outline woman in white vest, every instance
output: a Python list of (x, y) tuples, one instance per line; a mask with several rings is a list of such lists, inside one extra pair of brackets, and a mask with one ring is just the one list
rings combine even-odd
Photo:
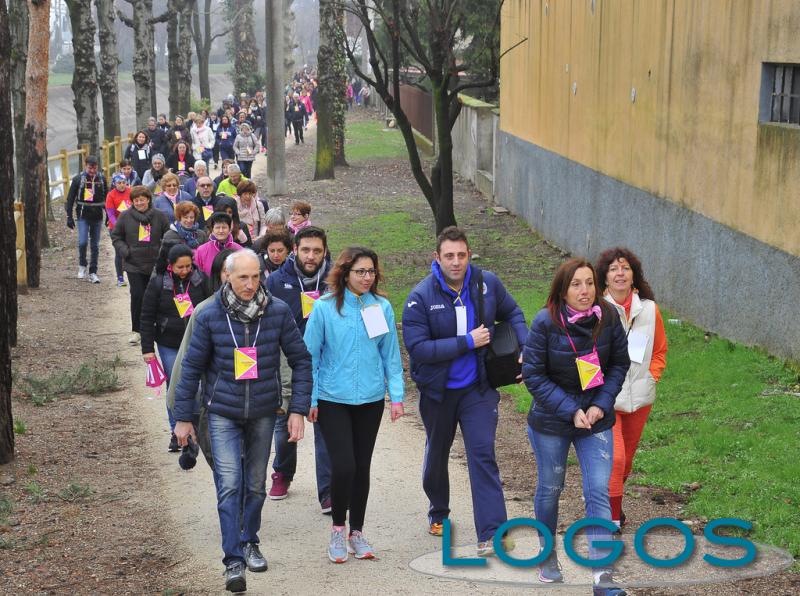
[(644, 277), (640, 260), (629, 250), (620, 246), (605, 251), (599, 256), (596, 266), (598, 283), (606, 301), (616, 308), (627, 333), (629, 355), (631, 363), (626, 379), (615, 403), (616, 422), (613, 428), (614, 443), (612, 472), (609, 484), (609, 491), (612, 519), (620, 529), (626, 521), (622, 508), (624, 484), (631, 472), (633, 459), (644, 427), (656, 397), (656, 386), (666, 366), (667, 341), (661, 314), (654, 300), (654, 294)]

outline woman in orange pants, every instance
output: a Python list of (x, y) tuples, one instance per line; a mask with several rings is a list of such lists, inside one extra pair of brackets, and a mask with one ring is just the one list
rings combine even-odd
[(613, 464), (609, 487), (612, 520), (619, 528), (626, 522), (622, 508), (624, 484), (631, 472), (633, 461), (641, 435), (656, 396), (656, 386), (666, 366), (667, 341), (662, 318), (654, 299), (653, 293), (643, 274), (641, 263), (634, 253), (625, 248), (618, 247), (603, 251), (596, 264), (598, 282), (608, 303), (615, 307), (626, 330), (631, 364), (624, 384), (615, 402), (616, 422), (613, 428)]

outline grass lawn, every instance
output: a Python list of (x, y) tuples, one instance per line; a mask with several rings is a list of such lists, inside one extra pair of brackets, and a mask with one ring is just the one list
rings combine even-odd
[[(800, 410), (796, 393), (800, 391), (799, 371), (760, 351), (712, 336), (686, 322), (680, 325), (666, 323), (669, 346), (667, 369), (658, 387), (658, 396), (635, 461), (635, 475), (630, 482), (688, 492), (687, 512), (703, 518), (737, 517), (754, 522), (753, 539), (787, 549), (796, 557), (800, 556)], [(427, 273), (425, 258), (431, 251), (430, 225), (417, 215), (423, 198), (375, 197), (375, 215), (329, 227), (333, 253), (354, 242), (376, 249), (388, 280), (387, 289), (399, 320), (407, 293)], [(558, 258), (522, 220), (471, 213), (456, 213), (460, 223), (470, 229), (473, 251), (481, 256), (476, 263), (489, 270), (508, 272), (501, 276), (530, 321), (543, 304)], [(348, 125), (348, 160), (405, 155), (400, 133), (383, 133), (379, 123), (361, 122)], [(526, 389), (514, 386), (506, 391), (515, 397), (519, 412), (526, 412), (531, 402)], [(699, 482), (700, 489), (689, 491), (687, 486)], [(665, 322), (671, 316), (663, 311)]]

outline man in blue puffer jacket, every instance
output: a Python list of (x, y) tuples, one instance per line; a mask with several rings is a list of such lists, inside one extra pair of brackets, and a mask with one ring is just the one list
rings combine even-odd
[[(402, 317), (404, 341), (410, 357), (411, 375), (420, 392), (419, 409), (427, 436), (423, 469), (423, 487), (430, 501), (429, 516), (429, 534), (442, 535), (442, 520), (449, 515), (449, 492), (448, 459), (457, 424), (461, 426), (466, 452), (478, 542), (478, 554), (483, 557), (493, 554), (492, 539), (497, 528), (508, 519), (495, 453), (495, 442), (498, 417), (499, 393), (488, 384), (485, 365), (485, 347), (489, 344), (495, 321), (510, 321), (521, 346), (528, 334), (524, 314), (498, 278), (488, 271), (482, 271), (468, 263), (471, 254), (465, 233), (460, 228), (448, 227), (439, 235), (431, 274), (418, 284), (410, 294)], [(483, 293), (483, 317), (478, 314), (479, 292)]]
[(292, 397), (289, 408), (288, 428), (291, 442), (303, 439), (304, 425), (303, 417), (309, 412), (312, 383), (311, 359), (289, 308), (284, 302), (271, 296), (260, 284), (260, 266), (256, 254), (247, 248), (230, 255), (224, 264), (230, 280), (215, 294), (213, 303), (198, 313), (190, 343), (182, 364), (182, 374), (175, 393), (175, 434), (182, 447), (195, 432), (192, 425), (195, 392), (202, 375), (206, 377), (204, 400), (208, 411), (208, 420), (224, 555), (226, 589), (235, 593), (246, 590), (245, 566), (252, 571), (266, 571), (268, 564), (258, 548), (262, 508), (266, 497), (265, 483), (276, 412), (281, 407), (280, 351), (283, 351), (292, 370)]

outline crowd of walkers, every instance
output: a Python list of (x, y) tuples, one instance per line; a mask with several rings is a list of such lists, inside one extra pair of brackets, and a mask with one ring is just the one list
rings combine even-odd
[[(247, 115), (263, 99), (256, 95), (243, 115), (229, 97), (215, 128), (203, 113), (187, 129), (178, 117), (170, 128), (154, 119), (136, 137), (120, 169), (107, 184), (94, 157), (86, 158), (85, 170), (73, 179), (67, 201), (67, 225), (79, 231), (79, 278), (98, 283), (98, 243), (104, 219), (113, 241), (118, 286), (130, 286), (131, 345), (139, 345), (144, 363), (161, 365), (167, 382), (168, 451), (196, 453), (198, 445), (215, 474), (226, 589), (237, 593), (246, 589), (245, 571), (267, 571), (259, 537), (263, 502), (286, 498), (298, 469), (297, 444), (304, 436), (306, 418), (315, 434), (315, 471), (320, 511), (333, 517), (327, 556), (335, 563), (376, 557), (364, 533), (372, 457), (388, 395), (390, 420), (404, 416), (404, 380), (395, 314), (384, 291), (379, 255), (367, 247), (349, 246), (333, 260), (325, 231), (311, 222), (312, 204), (297, 199), (286, 212), (259, 196), (248, 165), (260, 151), (264, 126)], [(601, 559), (609, 550), (592, 546), (624, 528), (623, 494), (641, 434), (655, 399), (655, 387), (666, 366), (667, 343), (661, 316), (636, 254), (622, 247), (604, 251), (596, 263), (570, 258), (556, 271), (546, 303), (528, 328), (524, 313), (496, 275), (473, 264), (467, 234), (454, 226), (439, 234), (429, 274), (408, 294), (402, 316), (402, 332), (426, 437), (421, 485), (429, 501), (426, 530), (441, 537), (450, 514), (449, 457), (457, 426), (464, 438), (479, 556), (495, 555), (495, 533), (508, 519), (495, 449), (500, 397), (486, 357), (501, 326), (519, 345), (519, 377), (533, 397), (526, 427), (538, 469), (534, 513), (551, 534), (540, 538), (543, 553), (538, 578), (545, 583), (564, 581), (556, 550), (544, 553), (555, 539), (569, 447), (575, 449), (582, 476), (586, 516), (612, 522), (589, 528), (590, 559)], [(626, 592), (613, 580), (611, 567), (599, 564), (592, 570), (595, 595), (618, 596)], [(287, 98), (305, 118), (309, 83), (302, 72), (291, 82)], [(267, 468), (274, 441), (272, 486), (266, 491)], [(298, 143), (307, 120), (291, 120)], [(211, 179), (208, 163), (220, 164), (220, 175)], [(507, 551), (514, 548), (509, 537), (500, 537)]]

